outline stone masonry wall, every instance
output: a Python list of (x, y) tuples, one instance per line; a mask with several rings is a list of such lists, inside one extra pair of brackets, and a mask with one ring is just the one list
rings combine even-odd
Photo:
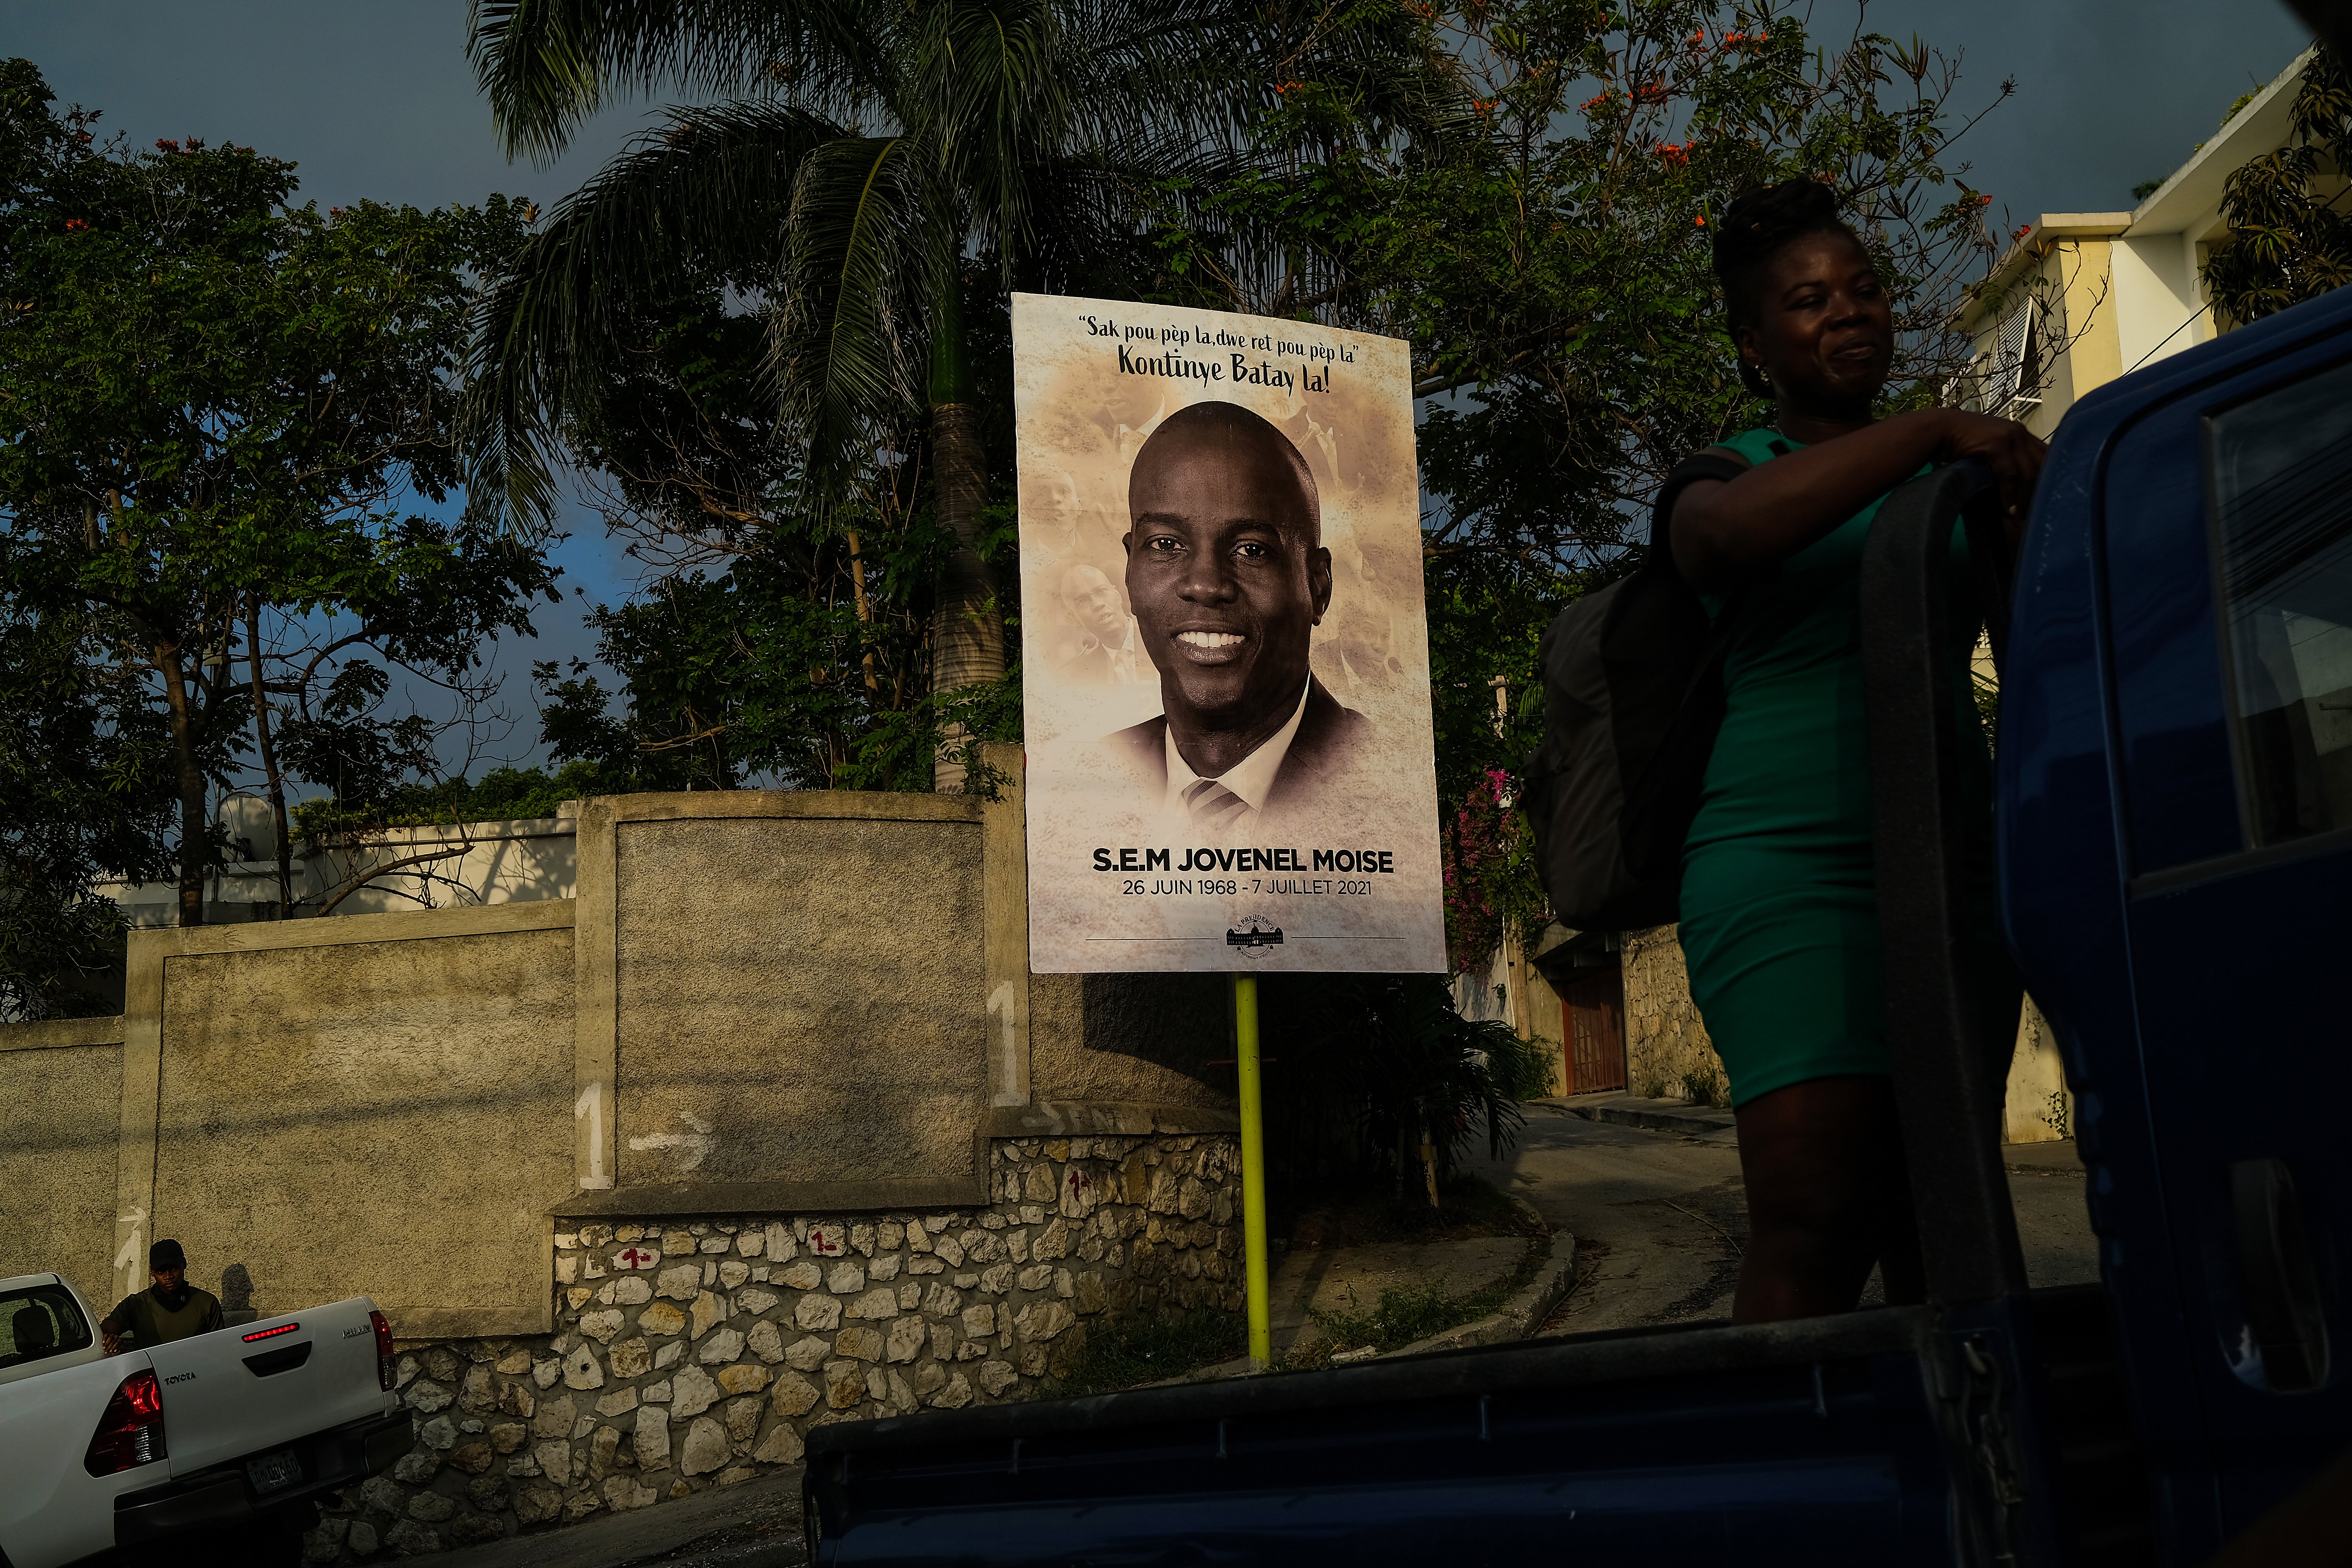
[(390, 1469), (329, 1500), (305, 1543), (310, 1561), (327, 1563), (432, 1552), (692, 1495), (797, 1462), (813, 1425), (1032, 1397), (1072, 1363), (1092, 1323), (1130, 1313), (1242, 1309), (1238, 1153), (1230, 1136), (1160, 1136), (1000, 1140), (991, 1149), (992, 1202), (987, 1208), (856, 1215), (757, 1216), (583, 1225), (555, 1236), (556, 1333), (549, 1336), (403, 1342), (396, 1377), (416, 1428), (416, 1447)]
[(1676, 927), (1671, 925), (1625, 932), (1620, 944), (1625, 1011), (1628, 1087), (1633, 1094), (1653, 1098), (1681, 1097), (1685, 1073), (1713, 1069), (1720, 1083), (1722, 1068), (1691, 994)]

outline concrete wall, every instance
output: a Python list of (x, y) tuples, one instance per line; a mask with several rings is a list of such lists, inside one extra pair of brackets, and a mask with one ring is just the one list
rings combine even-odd
[(981, 826), (974, 812), (924, 820), (683, 817), (618, 824), (617, 1067), (626, 1091), (619, 1119), (622, 1187), (695, 1181), (827, 1184), (855, 1172), (857, 1180), (933, 1184), (939, 1192), (905, 1194), (904, 1201), (968, 1196), (980, 1177), (974, 1151), (988, 1103), (986, 986), (982, 950)]
[(1528, 954), (1516, 931), (1507, 931), (1504, 940), (1483, 964), (1451, 977), (1450, 984), (1457, 1014), (1470, 1021), (1503, 1021), (1523, 1038), (1544, 1047), (1548, 1078), (1541, 1093), (1561, 1094), (1567, 1089), (1566, 1019), (1561, 997)]
[(0, 1107), (5, 1107), (5, 1130), (0, 1146), (0, 1277), (58, 1271), (102, 1310), (112, 1304), (110, 1258), (118, 1246), (114, 1186), (121, 1114), (123, 1019), (115, 1017), (0, 1026)]
[[(554, 902), (463, 910), (141, 933), (134, 940), (130, 1033), (157, 1040), (150, 1085), (125, 1080), (123, 1100), (156, 1106), (152, 1149), (123, 1163), (122, 1186), (147, 1189), (152, 1234), (180, 1238), (202, 1283), (232, 1277), (261, 1316), (359, 1293), (372, 1296), (405, 1333), (519, 1331), (546, 1326), (544, 1265), (555, 1205), (572, 1194), (572, 905)], [(121, 1289), (143, 1282), (125, 1268)]]
[(1229, 1092), (1208, 1059), (1231, 1056), (1224, 985), (1217, 978), (1028, 977), (1018, 781), (1001, 803), (931, 795), (726, 792), (596, 800), (577, 816), (577, 899), (133, 933), (123, 1018), (0, 1028), (0, 1088), (12, 1110), (0, 1159), (11, 1213), (40, 1216), (5, 1228), (9, 1268), (65, 1271), (97, 1300), (143, 1286), (146, 1245), (166, 1234), (187, 1245), (197, 1281), (262, 1313), (363, 1293), (383, 1305), (404, 1337), (549, 1332), (548, 1253), (557, 1224), (763, 1212), (803, 1215), (986, 1204), (992, 1138), (1222, 1133), (1234, 1126)]
[(196, 1281), (256, 1315), (365, 1293), (393, 1319), (417, 1445), (388, 1472), (331, 1500), (310, 1543), (313, 1562), (431, 1551), (690, 1494), (795, 1460), (812, 1424), (1034, 1395), (1105, 1312), (1239, 1306), (1231, 1094), (1228, 994), (1221, 977), (1029, 977), (1018, 756), (1006, 798), (740, 792), (598, 799), (563, 823), (572, 898), (133, 933), (122, 1018), (0, 1026), (0, 1190), (8, 1194), (0, 1268), (61, 1270), (100, 1303), (145, 1284), (145, 1247), (159, 1234), (185, 1243)]
[(2054, 1141), (2072, 1136), (2073, 1100), (2065, 1079), (2063, 1061), (2051, 1026), (2029, 996), (2023, 1005), (2006, 1089), (2004, 1108), (2004, 1142), (2016, 1143)]

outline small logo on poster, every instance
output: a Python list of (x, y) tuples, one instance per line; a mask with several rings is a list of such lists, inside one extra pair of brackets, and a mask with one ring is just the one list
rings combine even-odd
[(1226, 946), (1255, 957), (1258, 950), (1280, 946), (1286, 942), (1283, 929), (1263, 915), (1242, 916), (1237, 924), (1225, 931)]

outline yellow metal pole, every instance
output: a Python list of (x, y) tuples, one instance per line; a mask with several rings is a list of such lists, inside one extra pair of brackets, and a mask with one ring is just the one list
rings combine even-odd
[(1244, 974), (1234, 977), (1237, 1049), (1248, 1349), (1253, 1370), (1264, 1371), (1271, 1362), (1270, 1302), (1256, 976)]

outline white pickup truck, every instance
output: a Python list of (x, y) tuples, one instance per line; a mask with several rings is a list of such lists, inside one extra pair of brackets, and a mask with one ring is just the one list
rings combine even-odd
[(394, 1397), (391, 1327), (362, 1297), (108, 1357), (99, 1342), (96, 1313), (54, 1273), (0, 1279), (0, 1568), (54, 1568), (113, 1548), (205, 1532), (296, 1523), (288, 1507), (388, 1466), (413, 1447), (411, 1418)]

